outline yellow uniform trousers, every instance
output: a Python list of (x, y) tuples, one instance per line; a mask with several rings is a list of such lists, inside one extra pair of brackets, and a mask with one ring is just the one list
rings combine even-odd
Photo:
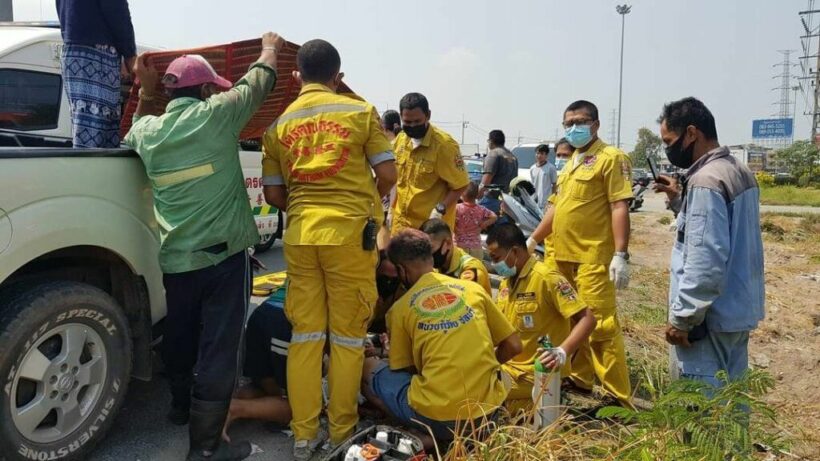
[(617, 316), (614, 284), (610, 281), (607, 267), (603, 265), (578, 263), (561, 261), (553, 261), (558, 269), (574, 286), (580, 297), (594, 313), (597, 321), (595, 329), (586, 342), (581, 344), (571, 361), (571, 380), (580, 387), (591, 390), (596, 376), (605, 391), (625, 405), (631, 407), (631, 387), (625, 352), (623, 336)]
[(375, 272), (378, 256), (376, 252), (363, 250), (360, 245), (286, 245), (285, 250), (289, 281), (285, 310), (286, 315), (293, 327), (293, 334), (288, 352), (287, 371), (289, 401), (293, 416), (291, 426), (296, 440), (310, 440), (316, 437), (319, 426), (319, 417), (322, 407), (322, 359), (326, 341), (330, 346), (330, 360), (328, 376), (329, 392), (328, 418), (331, 443), (341, 443), (353, 433), (358, 420), (358, 396), (364, 357), (363, 349), (367, 328), (377, 297), (375, 282)]

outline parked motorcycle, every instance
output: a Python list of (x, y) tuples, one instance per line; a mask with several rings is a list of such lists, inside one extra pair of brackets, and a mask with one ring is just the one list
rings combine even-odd
[[(498, 222), (511, 222), (517, 225), (528, 238), (536, 228), (537, 228), (544, 216), (543, 210), (537, 205), (535, 197), (535, 189), (531, 182), (521, 178), (515, 178), (510, 185), (509, 192), (503, 192), (502, 186), (493, 184), (485, 186), (487, 193), (498, 197), (501, 202), (501, 217)], [(543, 244), (539, 244), (535, 251), (543, 256), (544, 252)]]
[(632, 190), (633, 194), (633, 198), (630, 203), (629, 211), (632, 212), (636, 211), (641, 208), (644, 202), (644, 196), (648, 188), (650, 182), (650, 178), (638, 178), (633, 181), (633, 185)]

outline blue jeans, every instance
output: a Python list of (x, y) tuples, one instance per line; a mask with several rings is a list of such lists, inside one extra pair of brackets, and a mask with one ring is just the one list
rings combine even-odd
[(709, 331), (703, 339), (693, 342), (691, 347), (674, 346), (671, 356), (673, 372), (678, 372), (680, 377), (706, 382), (718, 387), (722, 385), (714, 376), (719, 370), (725, 370), (730, 380), (738, 380), (748, 368), (748, 347), (749, 331), (725, 333)]
[[(386, 362), (381, 362), (371, 376), (371, 387), (374, 392), (396, 418), (404, 424), (415, 428), (426, 434), (432, 432), (434, 437), (438, 440), (447, 441), (453, 440), (456, 427), (456, 421), (439, 421), (428, 418), (416, 412), (409, 404), (408, 393), (412, 377), (410, 373), (391, 370)], [(462, 429), (471, 426), (463, 423), (459, 425)], [(477, 419), (475, 427), (481, 426), (481, 421)]]

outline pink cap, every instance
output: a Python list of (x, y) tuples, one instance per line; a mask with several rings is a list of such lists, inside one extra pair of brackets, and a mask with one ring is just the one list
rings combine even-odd
[(229, 89), (233, 86), (230, 81), (218, 75), (208, 61), (200, 55), (184, 55), (171, 62), (166, 71), (165, 76), (173, 76), (177, 79), (174, 83), (164, 82), (164, 86), (171, 88), (181, 88), (195, 86), (207, 83), (212, 83), (224, 89)]

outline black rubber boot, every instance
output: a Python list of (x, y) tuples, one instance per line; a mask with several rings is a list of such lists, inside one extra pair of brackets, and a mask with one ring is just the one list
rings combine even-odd
[(167, 418), (172, 424), (180, 426), (188, 424), (190, 412), (191, 400), (191, 380), (190, 376), (179, 376), (169, 375), (169, 383), (172, 397), (171, 408), (167, 414)]
[(252, 448), (249, 442), (226, 443), (222, 440), (221, 436), (230, 405), (230, 401), (224, 402), (201, 401), (192, 397), (191, 401), (189, 430), (190, 442), (190, 449), (186, 461), (238, 461), (247, 458), (252, 453)]

